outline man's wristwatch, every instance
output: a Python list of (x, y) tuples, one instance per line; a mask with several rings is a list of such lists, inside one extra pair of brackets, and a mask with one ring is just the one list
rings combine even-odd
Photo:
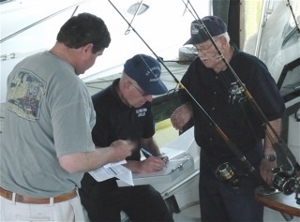
[(272, 162), (276, 161), (277, 158), (276, 155), (272, 154), (268, 155), (264, 155), (264, 158), (270, 162)]

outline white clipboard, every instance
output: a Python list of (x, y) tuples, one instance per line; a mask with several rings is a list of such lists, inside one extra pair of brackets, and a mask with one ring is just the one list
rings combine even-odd
[[(194, 168), (194, 161), (192, 157), (188, 155), (177, 159), (173, 159), (169, 160), (168, 164), (160, 171), (144, 174), (132, 174), (133, 182), (134, 185), (143, 185), (148, 184), (163, 183), (167, 183), (172, 182), (181, 175), (184, 174), (189, 174), (193, 172)], [(117, 180), (117, 183), (119, 187), (127, 186), (131, 186), (130, 185), (121, 180)]]

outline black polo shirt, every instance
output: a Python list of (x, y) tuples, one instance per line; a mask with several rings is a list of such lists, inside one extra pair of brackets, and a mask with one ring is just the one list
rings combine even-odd
[[(257, 142), (257, 140), (264, 137), (263, 119), (257, 113), (241, 91), (237, 82), (229, 68), (217, 74), (211, 69), (205, 67), (197, 56), (189, 67), (182, 79), (182, 83), (198, 102), (202, 108), (233, 143), (244, 153), (250, 150)], [(251, 55), (240, 51), (234, 46), (234, 54), (230, 62), (232, 68), (246, 87), (268, 120), (274, 120), (283, 116), (285, 108), (285, 106), (274, 80), (263, 62)], [(215, 126), (187, 93), (181, 88), (180, 93), (183, 102), (192, 101), (194, 115), (195, 137), (197, 144), (209, 154), (224, 156), (233, 156), (233, 154), (227, 146), (225, 141), (217, 132)]]
[(149, 138), (153, 136), (155, 132), (153, 116), (150, 102), (146, 102), (142, 107), (138, 108), (129, 107), (122, 102), (117, 93), (115, 87), (118, 83), (120, 79), (116, 79), (112, 85), (92, 96), (92, 99), (96, 113), (96, 124), (92, 132), (93, 140), (96, 146), (106, 147), (116, 140), (121, 139), (125, 140), (129, 139), (137, 143), (137, 147), (131, 156), (126, 159), (128, 160), (140, 160), (140, 138)]

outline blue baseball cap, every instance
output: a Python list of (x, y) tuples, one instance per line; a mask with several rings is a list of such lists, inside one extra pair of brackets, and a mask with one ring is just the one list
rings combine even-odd
[[(216, 16), (207, 16), (201, 19), (208, 31), (212, 37), (220, 35), (226, 32), (227, 32), (227, 26), (225, 22), (220, 18)], [(202, 24), (200, 20), (194, 20), (191, 24), (191, 38), (183, 45), (192, 44), (198, 44), (206, 41), (210, 38), (209, 37), (202, 26)]]
[(161, 80), (160, 78), (161, 72), (161, 67), (158, 61), (150, 56), (143, 54), (138, 54), (132, 57), (133, 58), (128, 59), (124, 65), (124, 72), (131, 78), (136, 81), (138, 85), (142, 88), (145, 93), (153, 95), (157, 95), (164, 94), (168, 92), (167, 88)]

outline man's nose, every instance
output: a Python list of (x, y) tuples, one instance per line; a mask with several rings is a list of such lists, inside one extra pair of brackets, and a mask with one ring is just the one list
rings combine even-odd
[(152, 102), (153, 98), (154, 97), (150, 94), (145, 97), (147, 101)]

